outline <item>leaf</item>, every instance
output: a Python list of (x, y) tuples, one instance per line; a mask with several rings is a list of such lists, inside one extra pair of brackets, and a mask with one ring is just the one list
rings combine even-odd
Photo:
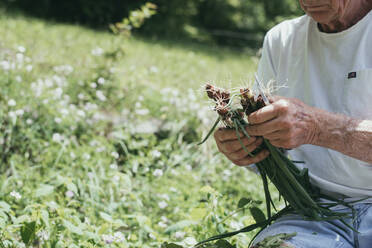
[(197, 224), (197, 222), (196, 221), (184, 220), (182, 221), (180, 221), (168, 227), (165, 231), (166, 235), (167, 234), (181, 230), (182, 230), (186, 227), (188, 227), (188, 226)]
[(66, 220), (63, 220), (63, 224), (66, 228), (67, 229), (72, 233), (79, 234), (77, 235), (82, 235), (83, 233), (81, 229), (70, 222)]
[(4, 210), (4, 212), (8, 213), (11, 209), (10, 205), (3, 201), (0, 201), (0, 208)]
[(50, 194), (53, 193), (54, 189), (54, 187), (50, 185), (44, 184), (43, 184), (37, 189), (36, 189), (35, 193), (35, 197), (42, 197)]
[(41, 217), (43, 221), (47, 228), (49, 228), (49, 215), (48, 211), (44, 210), (41, 210)]
[(257, 244), (260, 247), (282, 247), (281, 245), (287, 240), (297, 235), (297, 233), (292, 233), (286, 234), (288, 233), (279, 233), (279, 234), (267, 237)]
[(20, 233), (21, 231), (21, 237), (23, 242), (27, 247), (35, 238), (36, 227), (36, 223), (35, 221), (31, 221), (33, 222), (24, 223), (22, 227), (21, 228)]
[(258, 208), (257, 207), (254, 207), (250, 208), (250, 211), (253, 218), (255, 219), (256, 223), (258, 223), (262, 222), (266, 220), (265, 214)]
[(222, 223), (221, 223), (217, 225), (217, 229), (219, 233), (225, 233), (225, 229)]
[(236, 246), (231, 245), (228, 241), (224, 240), (218, 240), (215, 244), (216, 247), (219, 248), (233, 248)]
[(252, 202), (252, 200), (244, 197), (240, 199), (238, 203), (238, 208), (242, 208), (248, 204)]
[(191, 210), (190, 215), (191, 219), (197, 221), (203, 219), (207, 214), (207, 210), (204, 208), (195, 208)]
[(99, 213), (101, 218), (108, 222), (112, 222), (113, 221), (112, 217), (108, 214), (103, 212), (101, 212)]
[(163, 243), (161, 246), (161, 248), (184, 248), (182, 246), (172, 243)]

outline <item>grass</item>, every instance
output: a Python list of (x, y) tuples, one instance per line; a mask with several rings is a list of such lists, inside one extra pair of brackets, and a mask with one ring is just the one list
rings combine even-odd
[[(216, 233), (237, 229), (254, 222), (248, 211), (236, 211), (241, 197), (253, 199), (246, 207), (260, 205), (263, 198), (261, 183), (257, 176), (242, 168), (235, 167), (220, 155), (212, 141), (201, 147), (195, 146), (213, 122), (214, 116), (200, 87), (206, 80), (225, 86), (235, 86), (247, 82), (256, 68), (257, 58), (225, 49), (134, 38), (127, 39), (104, 32), (97, 32), (77, 26), (51, 23), (36, 19), (2, 13), (0, 17), (0, 141), (0, 216), (1, 240), (4, 247), (158, 247), (164, 242), (175, 242), (185, 247)], [(240, 247), (246, 247), (253, 234), (245, 234), (230, 239)]]

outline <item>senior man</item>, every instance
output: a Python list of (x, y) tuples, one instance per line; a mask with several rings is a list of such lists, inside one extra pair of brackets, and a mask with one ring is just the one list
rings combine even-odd
[[(277, 83), (288, 86), (279, 89), (271, 104), (248, 116), (250, 124), (246, 132), (255, 137), (242, 140), (250, 153), (262, 143), (262, 137), (266, 138), (275, 146), (290, 149), (289, 154), (295, 160), (306, 161), (302, 166), (309, 168), (309, 173), (312, 183), (320, 188), (323, 193), (350, 201), (372, 196), (372, 10), (372, 0), (300, 0), (301, 6), (307, 15), (277, 25), (267, 33), (264, 41), (262, 57), (259, 64), (258, 76), (264, 83), (274, 78)], [(296, 215), (284, 216), (266, 229), (256, 238), (255, 244), (266, 237), (280, 233), (298, 233), (286, 242), (283, 247), (309, 248), (355, 247), (368, 248), (372, 247), (372, 200), (367, 200), (353, 204), (357, 212), (355, 221), (347, 220), (359, 232), (354, 232), (339, 221), (325, 221), (321, 222), (307, 221)], [(241, 166), (248, 166), (264, 159), (270, 152), (262, 151), (256, 156), (252, 158), (241, 148), (234, 132), (223, 129), (215, 131), (215, 139), (219, 149), (223, 153), (235, 164)], [(339, 205), (335, 211), (349, 211)]]

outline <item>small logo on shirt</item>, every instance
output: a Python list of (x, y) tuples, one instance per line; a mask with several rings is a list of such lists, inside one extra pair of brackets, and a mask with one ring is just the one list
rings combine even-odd
[(357, 74), (356, 72), (352, 72), (348, 73), (348, 79), (356, 78)]

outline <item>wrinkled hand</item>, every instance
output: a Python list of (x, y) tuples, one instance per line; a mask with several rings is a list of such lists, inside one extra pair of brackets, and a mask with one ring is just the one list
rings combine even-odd
[(297, 147), (304, 144), (311, 144), (315, 136), (316, 122), (316, 117), (314, 108), (310, 107), (299, 100), (294, 98), (286, 98), (277, 96), (272, 98), (272, 103), (269, 105), (262, 108), (248, 116), (248, 120), (250, 124), (246, 129), (249, 135), (256, 136), (261, 136), (270, 141), (271, 144), (277, 147), (289, 149)]
[[(256, 155), (252, 157), (243, 149), (240, 143), (236, 134), (235, 130), (223, 128), (220, 128), (214, 133), (214, 137), (218, 148), (220, 152), (221, 152), (230, 160), (235, 164), (239, 166), (247, 166), (252, 164), (257, 163), (266, 158), (270, 153), (266, 150), (262, 150)], [(241, 133), (240, 135), (242, 143), (244, 144), (248, 152), (252, 152), (263, 142), (263, 138), (252, 137), (248, 139), (248, 138)]]

